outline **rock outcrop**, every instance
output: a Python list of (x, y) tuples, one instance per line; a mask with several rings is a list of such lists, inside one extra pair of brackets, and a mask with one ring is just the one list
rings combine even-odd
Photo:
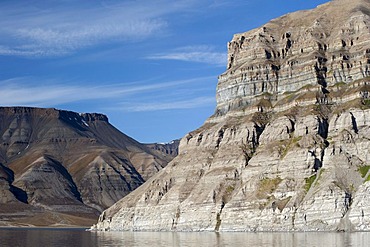
[(302, 11), (286, 15), (273, 20), (262, 27), (245, 33), (235, 35), (228, 45), (228, 70), (220, 76), (217, 91), (217, 114), (221, 115), (231, 110), (255, 104), (264, 97), (275, 101), (284, 97), (284, 92), (296, 91), (309, 85), (319, 86), (322, 100), (330, 100), (331, 96), (327, 87), (343, 82), (348, 83), (365, 77), (370, 76), (369, 61), (370, 57), (369, 8), (369, 2), (365, 0), (348, 1), (334, 0), (329, 3), (322, 5), (311, 11)]
[(97, 224), (91, 228), (97, 230), (216, 231), (359, 230), (369, 230), (370, 214), (369, 206), (370, 194), (370, 157), (368, 153), (370, 145), (370, 101), (369, 96), (370, 70), (370, 2), (366, 0), (334, 0), (313, 10), (296, 12), (271, 21), (262, 27), (242, 34), (237, 34), (229, 44), (229, 58), (227, 71), (219, 77), (216, 113), (201, 127), (182, 138), (179, 148), (179, 155), (165, 168), (137, 189), (102, 213)]
[[(1, 107), (0, 112), (0, 217), (2, 224), (39, 224), (43, 225), (58, 224), (92, 224), (101, 211), (107, 208), (139, 186), (165, 166), (173, 157), (163, 155), (161, 152), (157, 152), (125, 135), (109, 124), (108, 119), (105, 115), (93, 113), (83, 114), (60, 110), (22, 107)], [(31, 220), (41, 214), (48, 214), (49, 221)], [(71, 215), (76, 218), (71, 219)]]

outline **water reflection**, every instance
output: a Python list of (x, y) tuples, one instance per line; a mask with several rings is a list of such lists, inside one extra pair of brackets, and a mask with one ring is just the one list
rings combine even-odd
[(203, 233), (169, 232), (87, 232), (82, 229), (19, 229), (0, 229), (0, 246), (8, 247), (9, 246), (67, 246), (71, 247), (78, 246), (90, 246), (94, 247), (107, 246), (144, 247), (142, 246), (159, 247), (166, 247), (170, 246), (179, 247), (210, 246), (214, 247), (243, 246), (263, 247), (280, 246), (288, 247), (305, 246), (345, 247), (356, 246), (369, 246), (370, 236), (370, 232), (344, 233), (314, 232), (302, 233), (218, 233), (207, 232)]
[(142, 232), (100, 232), (94, 233), (98, 238), (99, 246), (128, 246), (132, 247), (141, 246), (174, 246), (182, 247), (205, 246), (223, 247), (234, 246), (257, 246), (261, 247), (282, 246), (286, 247), (307, 246), (343, 247), (358, 246), (369, 246), (370, 236), (370, 232), (346, 233), (312, 232), (303, 233), (186, 233), (164, 232), (160, 233)]
[(36, 228), (23, 228), (1, 229), (0, 227), (0, 247), (11, 247), (46, 246), (60, 247), (71, 246), (94, 246), (91, 240), (91, 234), (83, 229), (52, 229), (42, 228), (44, 229)]

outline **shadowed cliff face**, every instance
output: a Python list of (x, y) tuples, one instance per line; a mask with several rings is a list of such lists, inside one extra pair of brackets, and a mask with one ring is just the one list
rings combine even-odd
[[(26, 216), (36, 217), (40, 212), (44, 214), (54, 212), (58, 215), (49, 215), (49, 221), (40, 224), (64, 223), (77, 224), (79, 220), (88, 224), (85, 219), (90, 217), (90, 223), (96, 218), (98, 213), (114, 203), (142, 184), (146, 180), (164, 167), (172, 157), (165, 156), (160, 152), (154, 151), (123, 134), (108, 123), (108, 117), (101, 114), (81, 114), (53, 109), (47, 109), (20, 107), (0, 108), (0, 183), (1, 203), (8, 204), (0, 206), (3, 220), (7, 220), (7, 215), (21, 211), (27, 208)], [(84, 219), (66, 219), (71, 216), (59, 216), (66, 213), (80, 216)], [(30, 221), (16, 219), (15, 222), (27, 223)]]
[(203, 126), (182, 138), (179, 148), (179, 155), (165, 168), (133, 192), (102, 213), (98, 223), (92, 229), (108, 230), (263, 231), (310, 230), (368, 230), (370, 220), (369, 197), (370, 179), (369, 174), (370, 158), (368, 154), (370, 122), (369, 73), (369, 24), (370, 2), (359, 0), (335, 0), (314, 10), (293, 13), (274, 20), (259, 29), (235, 36), (229, 45), (229, 62), (227, 71), (219, 77), (216, 114), (208, 119)]

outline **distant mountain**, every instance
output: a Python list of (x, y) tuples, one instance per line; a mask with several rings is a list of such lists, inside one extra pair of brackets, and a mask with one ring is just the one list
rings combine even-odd
[(171, 159), (175, 158), (178, 154), (178, 149), (180, 141), (180, 139), (176, 139), (178, 140), (174, 140), (168, 143), (158, 143), (144, 144), (148, 147), (153, 150), (154, 150), (158, 151), (166, 156), (169, 156), (170, 160)]
[(105, 115), (93, 113), (80, 114), (73, 112), (54, 109), (49, 109), (22, 107), (0, 107), (0, 224), (6, 225), (10, 222), (17, 224), (49, 225), (55, 224), (78, 225), (88, 225), (94, 222), (100, 212), (120, 199), (142, 184), (150, 177), (163, 168), (174, 157), (173, 153), (165, 154), (138, 142), (122, 133), (111, 125)]

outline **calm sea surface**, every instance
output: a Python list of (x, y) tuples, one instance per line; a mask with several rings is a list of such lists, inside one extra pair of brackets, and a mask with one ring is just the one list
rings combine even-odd
[(242, 246), (264, 247), (279, 246), (289, 247), (308, 246), (312, 247), (317, 246), (333, 247), (366, 246), (370, 246), (370, 232), (344, 233), (324, 233), (320, 232), (298, 233), (185, 233), (163, 232), (159, 233), (143, 232), (87, 232), (81, 229), (3, 229), (0, 229), (0, 247), (11, 246), (11, 247), (22, 246), (38, 246), (42, 247), (51, 246), (68, 246), (72, 247), (77, 246), (110, 246), (139, 247), (148, 246), (152, 247), (163, 246), (175, 246), (188, 247), (199, 246), (222, 247), (231, 246), (235, 247)]

